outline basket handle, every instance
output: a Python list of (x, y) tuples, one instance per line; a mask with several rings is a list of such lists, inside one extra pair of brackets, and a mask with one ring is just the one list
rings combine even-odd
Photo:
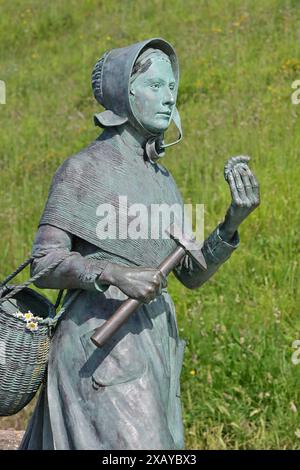
[(25, 261), (11, 274), (4, 279), (5, 280), (0, 283), (0, 288), (7, 284), (8, 282), (20, 272), (33, 260), (33, 257), (31, 256)]
[(65, 289), (63, 289), (59, 290), (59, 291), (56, 301), (54, 305), (55, 310), (57, 310), (57, 309), (59, 306), (60, 305), (64, 290)]
[[(7, 300), (39, 278), (46, 274), (55, 268), (65, 259), (70, 255), (70, 253), (66, 253), (57, 260), (23, 283), (15, 287), (12, 291), (0, 298), (0, 305)], [(38, 255), (32, 256), (22, 263), (13, 273), (6, 277), (0, 285), (0, 290), (8, 282), (26, 267), (32, 261), (37, 258), (44, 256), (45, 252), (39, 252)], [(55, 309), (59, 305), (63, 291), (61, 290), (59, 293), (55, 306)]]

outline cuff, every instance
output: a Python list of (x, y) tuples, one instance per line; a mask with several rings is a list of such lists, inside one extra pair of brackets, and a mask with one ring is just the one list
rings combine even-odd
[(106, 261), (101, 271), (97, 276), (94, 282), (94, 286), (97, 291), (104, 292), (109, 288), (110, 284), (104, 281), (106, 280), (101, 279), (101, 277), (106, 269), (106, 268), (109, 263), (110, 262)]
[(109, 284), (102, 284), (96, 281), (104, 270), (107, 263), (99, 262), (99, 260), (89, 260), (85, 265), (85, 269), (83, 273), (80, 274), (80, 280), (83, 288), (89, 290), (95, 291), (104, 292), (109, 288)]
[(222, 263), (227, 260), (235, 249), (239, 246), (240, 240), (238, 231), (235, 232), (230, 242), (228, 242), (222, 239), (219, 233), (219, 225), (209, 236), (204, 243), (203, 251), (205, 251), (205, 255), (209, 255), (208, 256), (214, 264), (218, 264)]
[(98, 278), (100, 276), (97, 276), (97, 277), (94, 281), (94, 286), (97, 291), (101, 292), (105, 292), (109, 287), (109, 285), (107, 284), (105, 284), (98, 282)]

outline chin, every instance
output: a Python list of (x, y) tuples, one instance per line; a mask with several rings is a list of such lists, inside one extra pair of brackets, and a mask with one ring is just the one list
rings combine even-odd
[(148, 123), (146, 124), (145, 122), (144, 126), (151, 132), (159, 135), (167, 130), (169, 126), (169, 122), (164, 122), (166, 123), (156, 123), (155, 125)]

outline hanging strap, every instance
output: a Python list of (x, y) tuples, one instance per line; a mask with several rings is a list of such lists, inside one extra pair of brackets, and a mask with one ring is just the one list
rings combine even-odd
[(47, 318), (42, 321), (42, 323), (49, 326), (50, 330), (50, 336), (52, 336), (55, 329), (59, 320), (60, 320), (63, 315), (68, 308), (71, 303), (76, 299), (81, 292), (81, 289), (75, 289), (69, 297), (64, 303), (64, 304), (54, 318), (47, 317)]
[(57, 309), (61, 302), (62, 297), (64, 290), (65, 289), (63, 289), (59, 291), (56, 301), (54, 305), (55, 310), (57, 310)]
[(30, 257), (25, 261), (11, 274), (4, 279), (5, 280), (0, 283), (0, 288), (7, 284), (8, 282), (20, 272), (32, 261), (33, 257)]
[[(70, 255), (70, 253), (65, 253), (65, 254), (35, 275), (25, 282), (17, 286), (11, 291), (0, 298), (0, 305), (5, 301), (11, 298), (16, 294), (39, 278), (47, 274), (52, 270), (57, 267), (60, 263)], [(39, 252), (37, 255), (29, 257), (26, 261), (21, 264), (13, 273), (8, 276), (4, 280), (0, 285), (1, 289), (14, 277), (20, 272), (30, 263), (35, 259), (45, 255), (45, 252)], [(61, 299), (62, 293), (64, 291), (60, 291), (55, 305), (58, 306)]]

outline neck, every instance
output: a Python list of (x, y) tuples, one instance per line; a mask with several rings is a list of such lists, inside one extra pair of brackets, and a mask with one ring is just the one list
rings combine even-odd
[(129, 146), (134, 147), (140, 148), (145, 146), (146, 140), (147, 140), (145, 136), (141, 135), (130, 123), (125, 123), (125, 124), (119, 127), (118, 129), (119, 133), (122, 138)]

